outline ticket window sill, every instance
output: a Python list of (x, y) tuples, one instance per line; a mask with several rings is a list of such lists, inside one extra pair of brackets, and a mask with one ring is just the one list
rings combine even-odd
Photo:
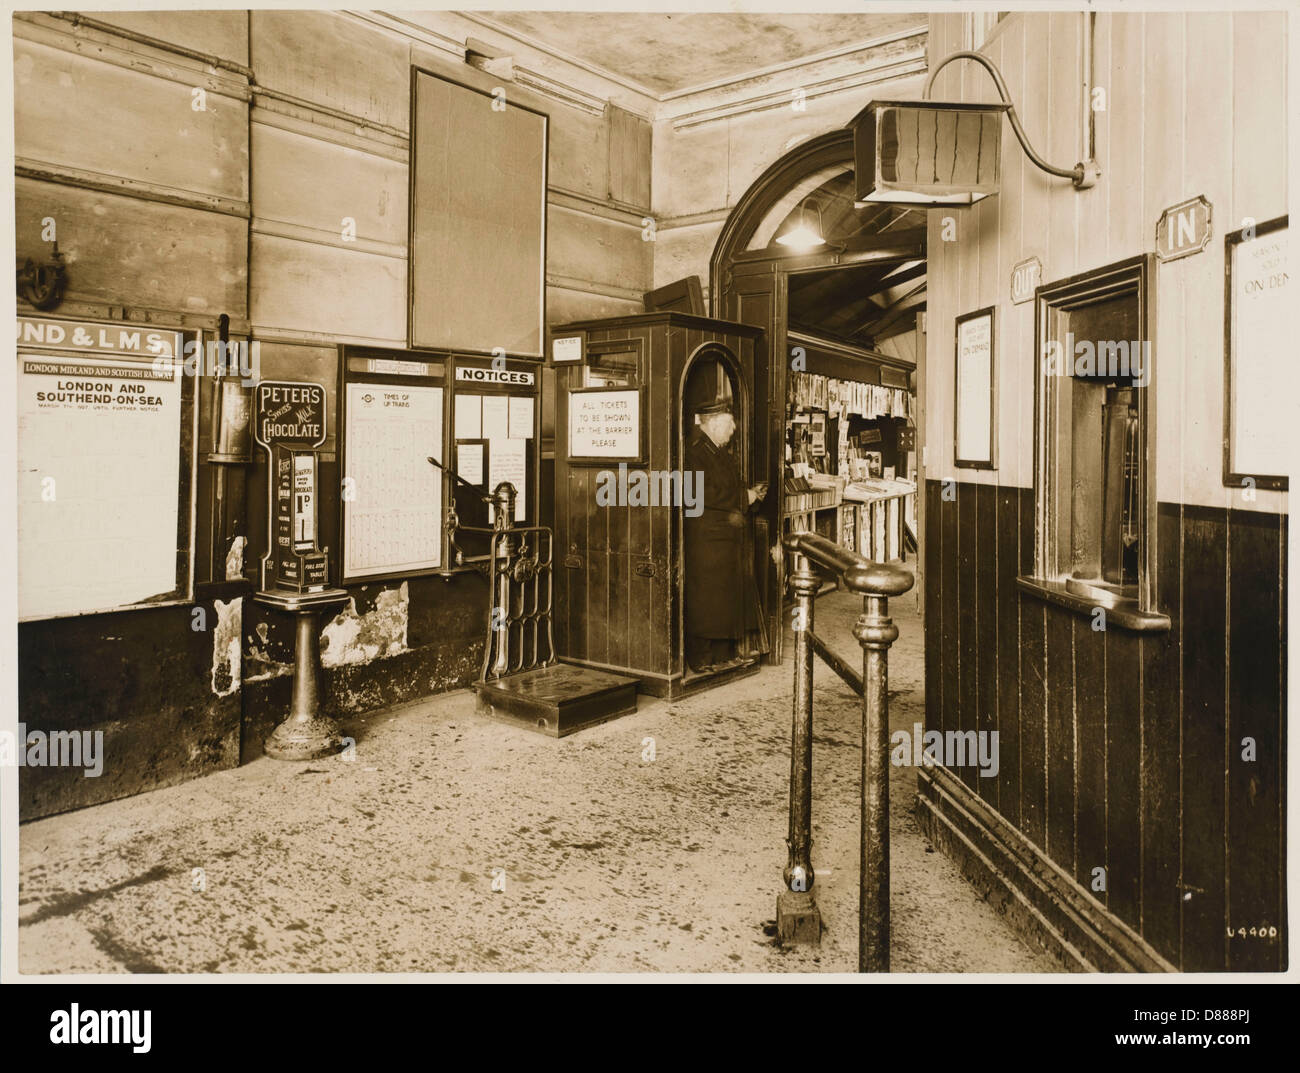
[(1072, 578), (1063, 580), (1050, 580), (1021, 575), (1017, 580), (1017, 587), (1021, 592), (1075, 612), (1083, 616), (1093, 617), (1099, 608), (1105, 611), (1105, 625), (1142, 633), (1166, 632), (1172, 628), (1169, 616), (1158, 612), (1141, 610), (1137, 599), (1117, 596), (1103, 589)]

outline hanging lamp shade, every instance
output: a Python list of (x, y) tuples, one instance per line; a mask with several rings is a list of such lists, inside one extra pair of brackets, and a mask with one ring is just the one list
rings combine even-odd
[(804, 198), (793, 216), (774, 241), (795, 251), (810, 250), (825, 244), (820, 206), (816, 206), (816, 216), (808, 209), (810, 198)]
[(857, 204), (898, 204), (912, 207), (967, 206), (999, 192), (1002, 118), (1009, 105), (913, 100), (909, 101), (873, 101), (849, 123), (854, 133), (856, 193)]

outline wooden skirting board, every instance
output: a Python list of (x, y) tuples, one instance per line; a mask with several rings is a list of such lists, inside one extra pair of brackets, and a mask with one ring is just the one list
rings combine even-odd
[(968, 881), (1030, 944), (1040, 947), (1070, 972), (1177, 972), (1176, 968), (1158, 954), (1131, 929), (1108, 911), (1086, 890), (1052, 863), (1042, 851), (1006, 822), (947, 769), (936, 767), (918, 769), (917, 821), (933, 845), (955, 861)]

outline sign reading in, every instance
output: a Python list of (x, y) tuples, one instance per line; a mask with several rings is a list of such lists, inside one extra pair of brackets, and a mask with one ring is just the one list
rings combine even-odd
[(1022, 304), (1032, 299), (1041, 281), (1042, 264), (1037, 257), (1031, 257), (1013, 266), (1011, 277), (1011, 300), (1013, 304)]
[(1156, 255), (1160, 261), (1170, 261), (1201, 252), (1208, 243), (1211, 235), (1211, 205), (1202, 195), (1167, 208), (1162, 214), (1157, 225), (1156, 238)]
[(258, 442), (268, 448), (278, 445), (289, 447), (307, 448), (318, 447), (324, 443), (326, 435), (326, 397), (324, 388), (318, 384), (307, 382), (289, 382), (263, 381), (258, 384), (255, 392), (254, 433)]

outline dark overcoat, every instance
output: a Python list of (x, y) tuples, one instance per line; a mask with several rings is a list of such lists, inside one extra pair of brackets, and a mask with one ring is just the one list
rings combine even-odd
[(702, 429), (696, 426), (684, 450), (684, 470), (695, 473), (696, 495), (704, 508), (697, 517), (684, 516), (685, 629), (688, 634), (703, 638), (743, 640), (746, 629), (757, 629), (757, 592), (751, 571), (744, 568), (745, 535), (749, 505), (748, 494), (735, 461), (729, 450), (717, 447)]

